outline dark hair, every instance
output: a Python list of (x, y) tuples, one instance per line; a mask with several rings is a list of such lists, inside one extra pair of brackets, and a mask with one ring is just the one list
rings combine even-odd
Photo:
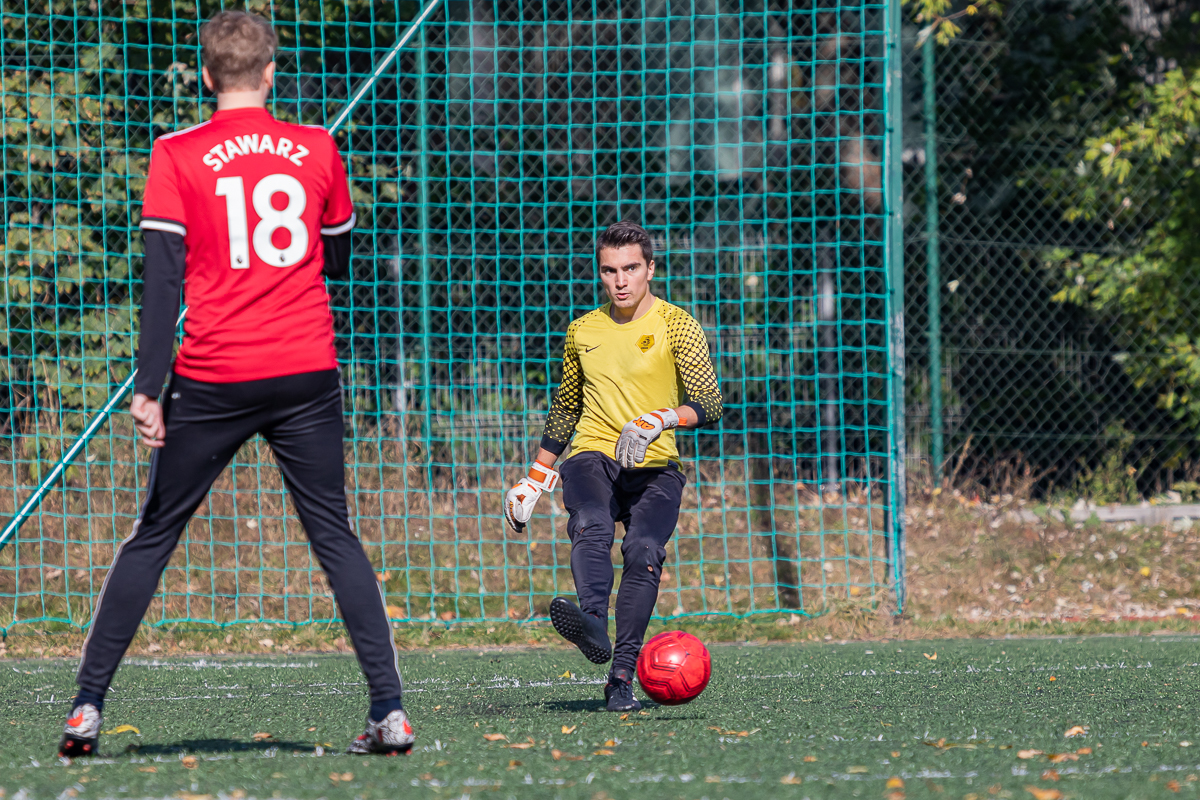
[(202, 66), (207, 67), (216, 91), (256, 89), (260, 85), (265, 68), (274, 60), (278, 40), (272, 25), (265, 19), (257, 15), (241, 11), (223, 11), (216, 14), (201, 27), (200, 34)]
[(653, 259), (653, 245), (651, 237), (645, 229), (633, 221), (619, 221), (607, 227), (597, 238), (595, 244), (595, 254), (598, 262), (601, 250), (611, 248), (618, 248), (636, 244), (640, 246), (644, 260), (648, 265)]

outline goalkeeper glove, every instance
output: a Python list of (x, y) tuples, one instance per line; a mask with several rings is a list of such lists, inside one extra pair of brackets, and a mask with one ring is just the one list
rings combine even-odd
[(649, 445), (657, 439), (663, 431), (676, 428), (679, 424), (679, 416), (674, 409), (663, 408), (642, 415), (626, 424), (623, 428), (616, 447), (615, 458), (623, 468), (631, 468), (643, 462)]
[(559, 472), (535, 460), (527, 475), (507, 492), (504, 507), (505, 518), (514, 531), (520, 534), (531, 517), (534, 506), (543, 491), (553, 490), (559, 482)]

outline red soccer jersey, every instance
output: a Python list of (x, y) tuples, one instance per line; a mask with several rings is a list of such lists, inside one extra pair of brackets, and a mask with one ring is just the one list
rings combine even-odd
[(324, 261), (322, 234), (335, 235), (351, 230), (355, 220), (344, 166), (332, 137), (323, 128), (285, 123), (275, 119), (264, 109), (218, 110), (210, 121), (156, 139), (152, 151), (140, 227), (183, 234), (187, 248), (184, 296), (186, 305), (185, 336), (174, 370), (191, 379), (221, 383), (263, 379), (336, 367), (331, 311), (322, 272)]

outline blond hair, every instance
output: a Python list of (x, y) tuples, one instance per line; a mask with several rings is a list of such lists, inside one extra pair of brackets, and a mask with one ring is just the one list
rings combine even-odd
[(257, 15), (241, 11), (222, 11), (213, 16), (200, 28), (201, 57), (202, 65), (207, 68), (217, 92), (256, 89), (261, 83), (264, 70), (274, 59), (278, 39), (270, 22)]

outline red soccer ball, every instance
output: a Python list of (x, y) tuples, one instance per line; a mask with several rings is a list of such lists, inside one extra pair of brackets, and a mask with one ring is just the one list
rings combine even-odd
[(656, 635), (644, 645), (637, 663), (637, 678), (648, 697), (661, 705), (680, 705), (690, 702), (703, 692), (711, 678), (711, 657), (705, 645), (696, 637), (683, 631), (670, 631)]

